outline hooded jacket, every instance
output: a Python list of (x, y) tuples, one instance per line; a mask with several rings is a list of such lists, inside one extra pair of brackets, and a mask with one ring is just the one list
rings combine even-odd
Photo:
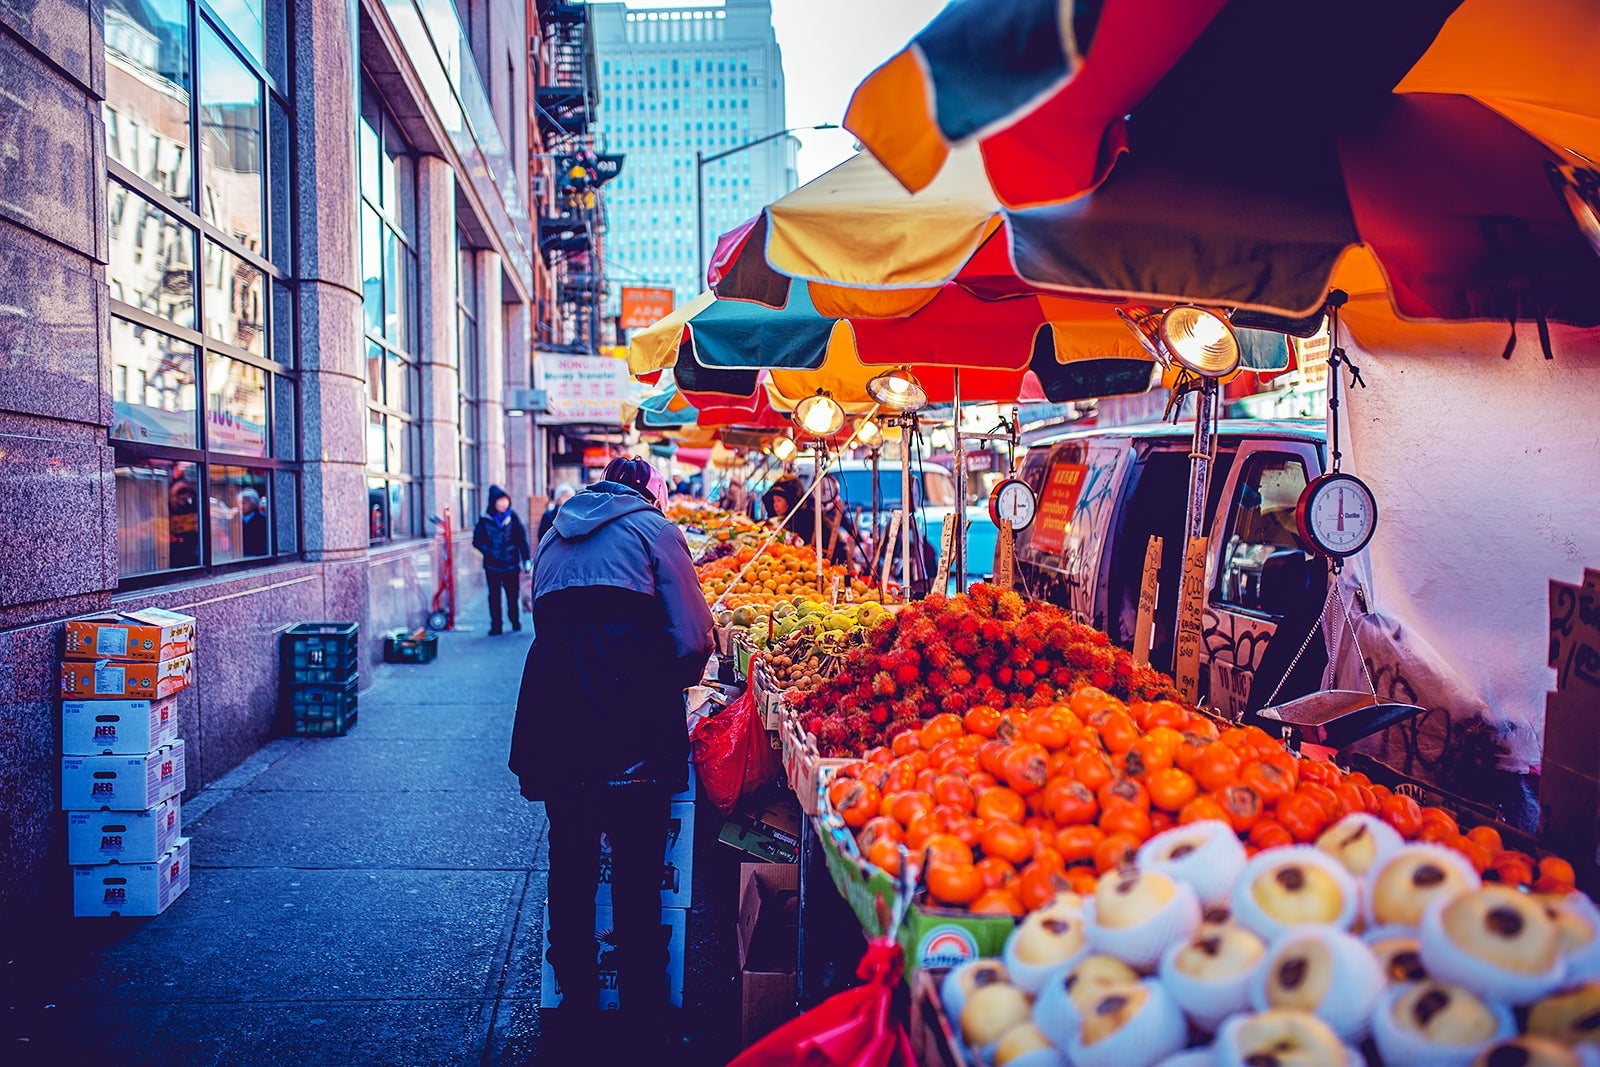
[(535, 557), (533, 581), (535, 641), (528, 655), (519, 696), (509, 764), (528, 799), (542, 799), (570, 788), (650, 779), (679, 790), (687, 783), (688, 744), (683, 690), (698, 681), (711, 652), (711, 621), (683, 534), (639, 493), (618, 483), (601, 480), (565, 502)]
[(500, 498), (509, 496), (499, 485), (490, 485), (487, 508), (475, 525), (472, 545), (482, 554), (485, 569), (492, 571), (516, 571), (531, 555), (526, 529), (514, 509), (509, 508), (503, 513), (496, 513), (493, 506)]

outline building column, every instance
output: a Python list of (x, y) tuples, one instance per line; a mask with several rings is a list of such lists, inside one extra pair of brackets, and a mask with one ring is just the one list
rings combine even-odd
[(481, 451), (485, 492), (489, 483), (505, 486), (507, 477), (507, 419), (505, 415), (506, 364), (502, 299), (502, 267), (499, 253), (480, 250), (477, 254), (480, 278), (478, 317), (481, 333), (483, 366), (482, 445)]
[[(534, 461), (536, 425), (536, 416), (529, 413), (519, 417), (507, 417), (505, 449), (508, 481), (506, 488), (526, 516), (542, 510), (545, 495), (541, 478)], [(532, 387), (532, 375), (529, 348), (529, 308), (525, 302), (503, 304), (504, 339), (505, 392)]]
[[(340, 3), (300, 0), (295, 5), (295, 44), (299, 262), (297, 286), (301, 386), (303, 549), (310, 560), (346, 560), (364, 557), (368, 544), (365, 472), (365, 373), (358, 247), (359, 199), (357, 186), (356, 127), (359, 104), (356, 4), (351, 0)], [(363, 572), (358, 604), (366, 603)]]
[(459, 418), (459, 369), (458, 365), (455, 194), (455, 174), (447, 162), (438, 156), (425, 156), (418, 159), (419, 300), (420, 306), (420, 364), (422, 383), (423, 486), (425, 515), (441, 515), (449, 507), (457, 527), (465, 517), (453, 514), (458, 510)]

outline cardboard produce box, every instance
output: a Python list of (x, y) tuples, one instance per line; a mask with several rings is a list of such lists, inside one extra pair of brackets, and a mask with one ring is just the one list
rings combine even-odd
[[(674, 802), (671, 807), (666, 853), (663, 864), (661, 884), (661, 905), (665, 908), (688, 908), (691, 901), (695, 805), (685, 802)], [(600, 875), (596, 898), (596, 905), (608, 907), (612, 906), (612, 864), (610, 842), (603, 838), (600, 859)]]
[(177, 699), (172, 696), (164, 699), (88, 700), (64, 700), (61, 705), (63, 753), (67, 755), (133, 754), (148, 753), (178, 739)]
[(174, 796), (145, 811), (73, 811), (68, 813), (68, 862), (73, 865), (154, 862), (173, 845), (181, 834), (181, 799)]
[(798, 937), (798, 865), (754, 863), (741, 865), (738, 925), (738, 950), (740, 966), (742, 1044), (746, 1047), (796, 1014), (796, 976)]
[(74, 915), (78, 917), (148, 917), (160, 914), (190, 886), (190, 861), (189, 838), (179, 838), (171, 849), (155, 863), (79, 866), (72, 869)]
[(174, 658), (155, 662), (129, 662), (104, 660), (63, 660), (61, 664), (61, 695), (65, 698), (130, 698), (161, 699), (183, 690), (193, 683), (194, 668), (192, 655), (185, 654)]
[(1550, 665), (1555, 671), (1556, 690), (1547, 696), (1542, 772), (1539, 780), (1542, 842), (1575, 865), (1579, 886), (1592, 894), (1600, 889), (1600, 569), (1586, 569), (1581, 586), (1554, 581), (1550, 582)]
[(91, 660), (104, 659), (123, 661), (157, 662), (176, 658), (194, 651), (196, 620), (191, 616), (158, 608), (146, 608), (134, 612), (105, 614), (66, 622), (64, 654), (67, 659)]
[[(685, 948), (687, 928), (687, 910), (675, 908), (663, 908), (661, 915), (661, 936), (667, 941), (669, 950), (669, 998), (672, 1005), (681, 1007), (683, 1002)], [(596, 933), (601, 987), (598, 1006), (604, 1011), (617, 1011), (620, 1006), (617, 970), (607, 961), (614, 950), (612, 908), (596, 908)], [(548, 959), (549, 941), (549, 910), (547, 901), (540, 949), (543, 966), (540, 1005), (544, 1009), (558, 1006), (564, 999)]]
[(765, 861), (786, 864), (797, 862), (799, 853), (800, 812), (793, 798), (786, 792), (770, 800), (757, 802), (747, 808), (738, 810), (724, 822), (719, 835), (719, 840)]
[(123, 811), (145, 811), (182, 792), (186, 786), (184, 742), (180, 739), (170, 745), (144, 755), (67, 756), (62, 759), (62, 809), (70, 811), (96, 811), (104, 809)]
[(921, 1067), (968, 1067), (970, 1061), (963, 1055), (962, 1046), (956, 1035), (954, 1025), (944, 1011), (940, 994), (940, 988), (945, 971), (921, 971), (912, 980), (910, 1008), (910, 1038)]

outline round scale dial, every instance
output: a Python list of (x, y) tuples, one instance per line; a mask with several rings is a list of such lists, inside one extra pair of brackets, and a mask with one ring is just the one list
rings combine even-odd
[(989, 504), (991, 518), (998, 527), (1004, 521), (1009, 521), (1014, 531), (1020, 531), (1027, 528), (1035, 517), (1037, 501), (1031, 489), (1024, 481), (1014, 478), (1006, 478), (995, 485), (990, 495)]
[(831, 473), (824, 476), (818, 490), (818, 494), (823, 508), (832, 508), (838, 501), (840, 494), (840, 489), (838, 481)]
[(1367, 485), (1353, 475), (1342, 473), (1327, 473), (1312, 481), (1302, 493), (1296, 509), (1296, 521), (1301, 538), (1316, 551), (1329, 557), (1342, 558), (1356, 554), (1366, 547), (1375, 532), (1378, 512), (1375, 496)]

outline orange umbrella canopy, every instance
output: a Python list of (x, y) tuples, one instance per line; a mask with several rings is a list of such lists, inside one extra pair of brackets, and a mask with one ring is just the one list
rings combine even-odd
[[(977, 143), (989, 188), (1004, 211), (1005, 251), (1018, 279), (1032, 287), (1137, 299), (1179, 300), (1302, 315), (1320, 306), (1339, 266), (1359, 246), (1377, 262), (1397, 314), (1422, 321), (1545, 320), (1600, 326), (1600, 175), (1590, 161), (1600, 157), (1600, 5), (1587, 0), (1353, 0), (1334, 6), (1267, 0), (1110, 0), (1077, 8), (1064, 0), (1006, 4), (955, 0), (917, 38), (858, 88), (845, 123), (908, 189), (933, 190), (960, 161), (959, 145)], [(944, 247), (957, 248), (971, 239), (952, 232)]]

